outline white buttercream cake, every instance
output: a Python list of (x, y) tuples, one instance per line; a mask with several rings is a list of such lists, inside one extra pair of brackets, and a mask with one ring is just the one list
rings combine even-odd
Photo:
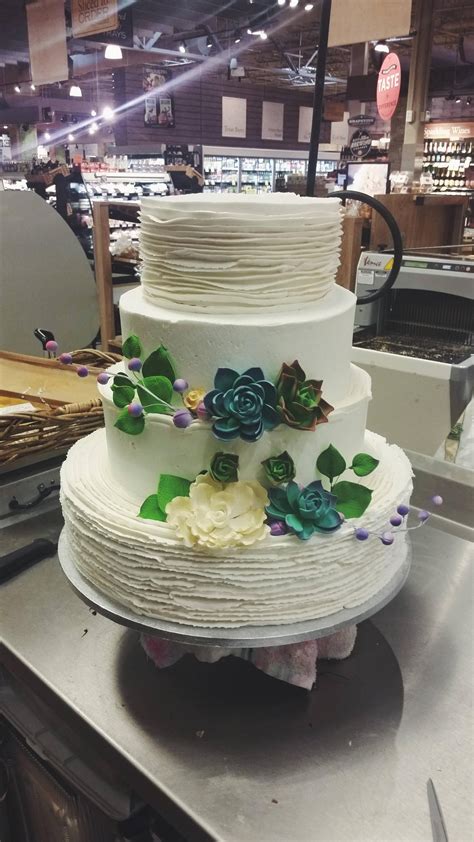
[(208, 195), (143, 199), (141, 213), (141, 287), (123, 295), (120, 304), (125, 361), (98, 378), (106, 426), (72, 446), (61, 472), (61, 496), (69, 552), (82, 575), (111, 598), (139, 614), (187, 625), (223, 628), (280, 624), (314, 619), (366, 602), (389, 582), (407, 554), (406, 534), (389, 524), (399, 506), (408, 502), (412, 490), (410, 465), (402, 450), (366, 430), (370, 376), (350, 363), (355, 295), (335, 284), (341, 237), (340, 201), (278, 194), (261, 196)]

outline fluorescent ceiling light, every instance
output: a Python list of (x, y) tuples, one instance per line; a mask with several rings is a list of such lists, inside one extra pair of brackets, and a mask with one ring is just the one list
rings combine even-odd
[(374, 47), (375, 52), (384, 53), (389, 53), (389, 47), (385, 41), (383, 40), (376, 42), (376, 43)]
[(70, 97), (79, 98), (83, 97), (82, 96), (82, 91), (79, 85), (72, 84), (70, 87), (69, 92)]
[(106, 46), (104, 55), (105, 59), (114, 60), (120, 60), (123, 56), (122, 51), (119, 45), (115, 44), (110, 44)]

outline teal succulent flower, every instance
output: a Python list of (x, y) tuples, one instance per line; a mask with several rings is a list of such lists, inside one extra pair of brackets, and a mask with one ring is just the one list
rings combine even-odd
[(280, 417), (276, 409), (277, 395), (275, 386), (265, 379), (263, 371), (258, 366), (247, 370), (240, 375), (232, 369), (222, 368), (218, 369), (214, 382), (215, 388), (204, 396), (204, 405), (213, 419), (213, 431), (216, 437), (225, 441), (231, 440), (240, 436), (243, 440), (251, 442), (258, 440), (265, 430), (271, 430), (280, 423)]
[(289, 530), (302, 540), (307, 540), (316, 532), (326, 533), (334, 531), (342, 525), (343, 519), (335, 508), (337, 498), (323, 488), (320, 480), (311, 483), (304, 488), (300, 488), (297, 483), (293, 481), (289, 482), (285, 488), (280, 487), (268, 489), (270, 503), (266, 508), (266, 512), (270, 519), (284, 521)]

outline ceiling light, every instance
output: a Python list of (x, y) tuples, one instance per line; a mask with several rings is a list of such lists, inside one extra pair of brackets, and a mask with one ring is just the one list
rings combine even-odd
[(458, 94), (458, 96), (456, 96), (455, 100), (456, 104), (460, 104), (461, 102), (461, 98)]
[(74, 141), (74, 135), (71, 133), (69, 133), (68, 136), (68, 141)]
[(277, 0), (279, 6), (282, 7), (286, 4), (286, 0)]
[(14, 87), (14, 91), (18, 93), (22, 92), (21, 91), (21, 89), (19, 85), (15, 85)]
[(178, 48), (179, 50), (179, 52), (184, 54), (186, 51), (186, 44), (183, 40), (182, 43), (181, 41)]
[(118, 44), (108, 44), (105, 49), (104, 58), (111, 60), (120, 60), (123, 56), (121, 48)]
[(384, 53), (389, 53), (389, 47), (385, 41), (381, 40), (376, 42), (374, 46), (374, 50), (375, 52)]
[(238, 44), (241, 40), (241, 35), (237, 33), (234, 39), (234, 43)]
[(50, 133), (46, 131), (44, 135), (44, 139), (48, 141), (51, 137)]
[(8, 125), (3, 125), (3, 129), (6, 130), (8, 129)]
[(290, 0), (289, 4), (290, 8), (295, 8), (298, 6), (299, 2), (299, 0)]
[(304, 10), (307, 12), (311, 11), (314, 7), (314, 4), (312, 3), (306, 3)]
[(30, 89), (34, 91), (36, 90), (36, 87), (34, 83), (31, 83), (30, 85)]
[(247, 28), (247, 34), (252, 35), (253, 33), (252, 29), (251, 28)]
[(90, 125), (89, 130), (89, 134), (91, 135), (95, 134), (98, 129), (98, 124), (95, 122), (94, 122)]
[(92, 117), (96, 117), (97, 115), (97, 111), (94, 109), (93, 108), (90, 112), (90, 114)]
[(70, 87), (69, 92), (69, 96), (72, 97), (77, 98), (81, 98), (82, 96), (82, 91), (80, 87), (80, 86), (73, 84)]
[(259, 34), (261, 39), (262, 40), (266, 40), (268, 37), (266, 32), (264, 31), (266, 30), (261, 30)]
[(114, 116), (114, 112), (112, 108), (109, 106), (105, 106), (103, 109), (102, 113), (102, 117), (106, 120), (112, 120)]

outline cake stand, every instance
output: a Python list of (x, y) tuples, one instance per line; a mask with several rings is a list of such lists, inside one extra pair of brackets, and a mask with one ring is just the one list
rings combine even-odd
[(84, 578), (73, 563), (66, 535), (63, 529), (58, 542), (58, 555), (61, 567), (70, 584), (80, 598), (93, 609), (115, 622), (146, 634), (186, 645), (234, 648), (272, 647), (296, 643), (328, 636), (347, 626), (359, 623), (376, 613), (394, 598), (403, 586), (409, 574), (412, 554), (410, 542), (387, 548), (387, 564), (391, 565), (393, 574), (389, 581), (367, 601), (356, 606), (343, 609), (327, 616), (301, 622), (272, 626), (247, 626), (235, 628), (210, 628), (191, 626), (141, 616), (112, 600)]

